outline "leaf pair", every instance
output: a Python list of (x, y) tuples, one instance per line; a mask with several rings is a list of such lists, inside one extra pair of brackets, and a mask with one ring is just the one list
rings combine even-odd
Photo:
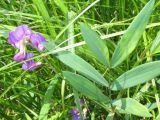
[[(99, 88), (94, 85), (94, 84), (84, 77), (81, 76), (77, 74), (66, 71), (64, 71), (63, 74), (66, 79), (74, 89), (75, 89), (84, 95), (91, 99), (96, 101), (100, 103), (104, 103), (109, 106), (109, 103), (113, 103), (112, 104), (112, 106), (116, 106), (116, 110), (117, 110), (121, 113), (133, 114), (138, 116), (147, 117), (151, 117), (151, 115), (148, 111), (148, 110), (145, 106), (141, 104), (137, 101), (131, 98), (123, 98), (116, 100), (114, 100), (111, 102), (109, 98), (103, 94)], [(108, 109), (110, 108), (105, 108)]]
[[(81, 29), (83, 37), (87, 44), (90, 48), (95, 54), (95, 55), (100, 62), (107, 66), (115, 67), (124, 61), (135, 48), (144, 30), (153, 9), (154, 4), (154, 0), (150, 0), (148, 3), (138, 15), (131, 24), (124, 35), (122, 37), (112, 57), (110, 63), (109, 56), (109, 52), (107, 47), (100, 38), (98, 34), (90, 29), (89, 27), (83, 24), (81, 24)], [(95, 86), (92, 82), (89, 81), (89, 79), (104, 86), (108, 87), (109, 85), (108, 83), (99, 72), (94, 69), (91, 65), (78, 56), (68, 52), (64, 52), (57, 55), (57, 58), (66, 65), (82, 74), (83, 76), (79, 75), (69, 72), (63, 72), (63, 74), (69, 82), (75, 89), (91, 99), (93, 99), (99, 102), (107, 103), (109, 102), (109, 98), (103, 94), (99, 88)], [(120, 90), (134, 86), (145, 82), (153, 78), (158, 75), (159, 68), (160, 62), (152, 62), (154, 63), (149, 63), (142, 65), (127, 72), (122, 75), (113, 82), (111, 88), (113, 90)], [(143, 109), (144, 107), (143, 105), (130, 99), (121, 99), (116, 101), (114, 101), (113, 104), (126, 111), (129, 113), (141, 116), (148, 117), (150, 116), (147, 109)], [(135, 111), (138, 108), (142, 108), (139, 112)], [(152, 69), (156, 69), (153, 72)], [(132, 106), (135, 105), (136, 107)], [(126, 105), (125, 107), (123, 106)]]
[(140, 38), (143, 33), (148, 22), (151, 14), (153, 10), (155, 0), (150, 0), (137, 16), (135, 18), (128, 28), (125, 33), (122, 37), (114, 52), (110, 63), (109, 56), (109, 51), (107, 47), (107, 46), (104, 45), (103, 41), (102, 41), (97, 33), (89, 28), (87, 25), (83, 24), (81, 24), (81, 27), (82, 35), (85, 41), (89, 47), (93, 52), (97, 58), (98, 59), (105, 65), (113, 67), (113, 68), (117, 66), (121, 63), (130, 55), (137, 45)]

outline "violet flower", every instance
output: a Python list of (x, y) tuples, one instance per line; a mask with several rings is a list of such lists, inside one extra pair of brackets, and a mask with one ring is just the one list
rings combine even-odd
[(45, 39), (41, 34), (37, 33), (36, 34), (32, 34), (31, 37), (31, 44), (33, 48), (36, 48), (40, 51), (44, 51), (45, 49), (45, 48), (42, 43), (47, 41)]
[(84, 99), (80, 99), (80, 104), (82, 107), (85, 103)]
[[(80, 114), (78, 109), (76, 108), (75, 108), (71, 110), (70, 109), (69, 114), (73, 115), (72, 116), (72, 119), (70, 120), (80, 120)], [(83, 120), (86, 120), (87, 109), (85, 108), (83, 108), (82, 114)], [(80, 104), (82, 108), (85, 104), (85, 101), (82, 99), (80, 99)]]
[(25, 43), (29, 40), (32, 33), (31, 29), (26, 25), (20, 25), (22, 26), (18, 26), (15, 31), (9, 33), (8, 43), (9, 43), (14, 47), (19, 49), (21, 51), (12, 58), (16, 61), (22, 61), (24, 60), (26, 55), (25, 54)]
[[(75, 109), (70, 110), (69, 113), (70, 114), (72, 115), (72, 119), (70, 120), (80, 120), (80, 114), (78, 110), (78, 109), (75, 108)], [(84, 107), (82, 114), (83, 120), (86, 120), (87, 109), (85, 108)]]
[(25, 60), (26, 56), (26, 54), (22, 52), (20, 52), (16, 54), (13, 58), (13, 60), (14, 60), (19, 62)]
[(28, 60), (28, 59), (33, 58), (34, 54), (33, 56), (33, 53), (28, 53), (27, 55), (26, 53), (26, 58), (24, 59), (29, 61), (25, 61), (24, 64), (23, 63), (22, 68), (23, 70), (27, 70), (31, 71), (41, 66), (43, 64), (40, 62), (35, 63), (34, 60)]
[[(29, 40), (32, 33), (32, 30), (26, 25), (20, 25), (22, 26), (18, 26), (15, 31), (9, 33), (8, 43), (9, 43), (16, 48), (21, 49), (23, 48), (24, 50), (23, 46), (24, 48), (24, 42), (27, 42)], [(24, 41), (25, 40), (27, 41)]]
[(78, 110), (78, 109), (75, 108), (75, 109), (70, 110), (69, 113), (70, 114), (72, 115), (72, 119), (70, 120), (80, 120), (80, 114)]
[[(26, 43), (29, 43), (33, 48), (37, 48), (40, 51), (44, 51), (45, 47), (43, 46), (42, 42), (46, 42), (45, 38), (40, 34), (38, 33), (34, 34), (30, 28), (26, 25), (23, 25), (19, 26), (15, 29), (16, 30), (9, 33), (8, 42), (10, 44), (14, 47), (19, 49), (19, 51), (13, 58), (14, 60), (19, 62), (25, 60), (27, 60), (33, 57), (33, 53), (30, 53), (26, 54)], [(29, 70), (31, 71), (39, 67), (43, 63), (39, 62), (35, 63), (34, 60), (30, 60), (23, 63), (25, 64), (22, 65), (22, 69), (25, 70)]]

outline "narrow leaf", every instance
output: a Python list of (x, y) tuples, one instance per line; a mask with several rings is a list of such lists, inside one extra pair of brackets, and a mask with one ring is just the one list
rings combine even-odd
[[(80, 57), (70, 52), (66, 52), (66, 51), (64, 52), (59, 52), (56, 56), (58, 59), (66, 65), (75, 70), (76, 71), (80, 72), (82, 74), (92, 80), (92, 81), (104, 86), (108, 87), (109, 85), (108, 83), (102, 75), (93, 67), (87, 62)], [(45, 42), (47, 43), (43, 43), (43, 44), (46, 48), (47, 49), (51, 52), (52, 50), (56, 50), (53, 48), (55, 48), (55, 44), (51, 42)]]
[(57, 84), (58, 80), (57, 79), (53, 79), (50, 83), (48, 88), (44, 97), (43, 104), (40, 111), (39, 120), (47, 120), (48, 113), (50, 108), (51, 102), (51, 100), (53, 96), (53, 92), (56, 84)]
[(109, 102), (109, 98), (102, 93), (101, 90), (97, 87), (90, 81), (86, 78), (77, 74), (69, 72), (70, 71), (63, 71), (63, 74), (66, 79), (74, 89), (75, 89), (84, 95), (99, 102), (107, 103)]
[(150, 80), (159, 75), (160, 75), (160, 61), (154, 61), (156, 62), (152, 62), (141, 65), (126, 72), (116, 79), (112, 84), (111, 89), (114, 90), (121, 90), (123, 89), (132, 87), (137, 85), (140, 84), (144, 83)]
[(54, 0), (54, 1), (59, 8), (60, 8), (64, 15), (66, 15), (68, 11), (67, 7), (65, 5), (65, 1), (63, 0)]
[(111, 66), (114, 67), (115, 67), (124, 61), (130, 54), (135, 48), (136, 47), (139, 40), (144, 31), (147, 24), (149, 20), (149, 18), (153, 10), (155, 0), (150, 0), (141, 11), (136, 17), (133, 21), (128, 28), (126, 32), (122, 37), (118, 45), (113, 54), (111, 61)]
[(45, 21), (51, 36), (54, 37), (55, 37), (56, 33), (54, 28), (53, 27), (54, 25), (52, 23), (51, 18), (49, 14), (49, 11), (48, 11), (46, 6), (44, 5), (47, 3), (44, 3), (44, 0), (32, 0), (33, 2), (37, 7), (40, 13)]
[(153, 42), (150, 50), (152, 54), (154, 54), (160, 52), (160, 33), (159, 31), (156, 37)]
[(152, 116), (149, 112), (147, 108), (143, 105), (141, 104), (137, 101), (131, 98), (120, 98), (122, 99), (114, 100), (112, 103), (112, 105), (115, 106), (116, 106), (116, 107), (119, 111), (119, 112), (131, 114), (143, 117), (150, 117)]
[(100, 84), (107, 87), (110, 85), (108, 83), (102, 75), (93, 67), (88, 63), (78, 56), (70, 52), (64, 52), (59, 54), (58, 53), (57, 57), (59, 60), (68, 66), (77, 71), (81, 73), (92, 80), (92, 81)]
[(106, 47), (104, 43), (98, 34), (96, 33), (98, 32), (93, 31), (90, 27), (82, 23), (81, 22), (81, 26), (80, 24), (82, 35), (85, 41), (89, 47), (93, 52), (97, 58), (98, 59), (105, 65), (109, 65), (109, 52), (107, 46)]

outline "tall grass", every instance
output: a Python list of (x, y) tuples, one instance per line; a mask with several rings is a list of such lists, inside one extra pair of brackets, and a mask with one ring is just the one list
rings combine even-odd
[[(82, 29), (80, 29), (80, 24), (83, 23), (87, 24), (99, 35), (99, 39), (103, 39), (103, 43), (108, 47), (109, 60), (110, 60), (121, 38), (124, 33), (135, 17), (147, 3), (149, 0), (87, 0), (23, 0), (1, 0), (0, 5), (0, 75), (0, 118), (3, 120), (12, 120), (24, 119), (29, 120), (44, 119), (56, 120), (71, 119), (71, 115), (69, 115), (68, 111), (73, 108), (78, 108), (81, 114), (82, 113), (82, 109), (78, 101), (79, 97), (85, 99), (85, 106), (87, 109), (87, 120), (122, 119), (122, 120), (135, 119), (159, 119), (160, 114), (159, 101), (159, 84), (160, 84), (157, 70), (152, 70), (158, 75), (147, 82), (125, 89), (118, 91), (112, 91), (110, 85), (122, 74), (136, 67), (151, 61), (159, 60), (159, 51), (155, 54), (150, 54), (150, 48), (159, 30), (160, 22), (160, 2), (157, 0), (154, 6), (154, 10), (151, 15), (148, 25), (132, 53), (118, 66), (111, 68), (109, 64), (104, 65), (102, 61), (97, 57), (87, 42), (85, 43), (83, 38), (84, 34)], [(38, 32), (45, 36), (49, 44), (45, 52), (41, 53), (29, 48), (29, 52), (34, 52), (36, 61), (43, 61), (43, 66), (32, 72), (22, 70), (21, 67), (22, 62), (18, 63), (12, 59), (17, 50), (7, 43), (8, 33), (14, 30), (18, 25), (26, 24), (34, 30), (34, 32)], [(80, 71), (73, 69), (75, 66), (71, 67), (66, 65), (65, 60), (75, 60), (68, 57), (61, 60), (58, 56), (63, 50), (69, 50), (76, 54), (78, 58), (76, 60), (82, 59), (95, 69), (91, 68), (87, 71), (96, 73), (96, 76), (100, 75), (107, 80), (109, 87), (99, 85), (94, 81), (91, 85), (89, 80), (85, 83), (94, 89), (100, 89), (100, 93), (102, 96), (98, 100), (89, 96), (98, 94), (92, 94), (92, 89), (85, 87), (89, 91), (88, 96), (84, 93), (79, 91), (80, 87), (77, 86), (77, 89), (73, 87), (76, 83), (70, 83), (72, 79), (66, 80), (65, 71), (71, 71), (76, 80), (87, 79), (93, 80), (93, 76), (87, 77)], [(132, 113), (121, 114), (122, 111), (118, 111), (115, 106), (119, 105), (119, 101), (112, 103), (111, 99), (115, 100), (121, 98), (132, 98), (145, 106), (151, 114), (150, 118), (133, 115)], [(112, 107), (98, 101), (100, 100), (105, 100), (103, 99), (109, 100), (113, 105)], [(68, 18), (70, 13), (72, 13), (71, 18)], [(83, 66), (85, 71), (88, 66)], [(77, 66), (82, 63), (77, 63), (76, 66)], [(97, 74), (94, 70), (98, 72)]]

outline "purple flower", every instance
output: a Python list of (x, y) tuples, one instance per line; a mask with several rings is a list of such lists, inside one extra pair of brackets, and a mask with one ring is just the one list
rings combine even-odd
[[(69, 113), (70, 114), (72, 115), (72, 119), (70, 120), (80, 120), (80, 114), (78, 110), (78, 109), (75, 108), (75, 109), (70, 110)], [(83, 119), (86, 120), (87, 109), (85, 108), (84, 107), (82, 114)]]
[(19, 62), (24, 60), (26, 57), (25, 53), (21, 52), (23, 53), (20, 52), (16, 54), (13, 58), (14, 60)]
[(24, 42), (21, 42), (25, 40), (27, 40), (25, 42), (27, 42), (29, 40), (32, 33), (32, 30), (26, 25), (20, 25), (22, 26), (18, 26), (15, 31), (9, 33), (8, 43), (9, 43), (16, 48), (20, 49), (23, 45), (24, 47)]
[[(71, 110), (70, 109), (69, 114), (73, 115), (72, 116), (72, 120), (80, 120), (80, 114), (77, 108), (75, 108)], [(87, 109), (85, 108), (83, 108), (82, 116), (84, 120), (86, 120)], [(80, 103), (81, 107), (85, 105), (85, 101), (82, 99), (80, 99)]]
[(82, 107), (85, 103), (84, 99), (80, 99), (80, 104)]
[(16, 48), (17, 48), (21, 51), (12, 58), (16, 61), (20, 61), (24, 60), (26, 55), (25, 54), (25, 42), (30, 39), (30, 37), (32, 33), (31, 29), (26, 25), (20, 25), (22, 26), (18, 26), (15, 31), (9, 33), (8, 43), (9, 43)]
[(72, 120), (80, 120), (80, 114), (78, 110), (78, 109), (75, 108), (75, 109), (70, 110), (69, 113), (70, 114), (72, 115)]
[(26, 43), (29, 43), (33, 48), (37, 48), (39, 51), (43, 51), (45, 48), (42, 43), (42, 42), (46, 42), (45, 38), (40, 34), (39, 33), (35, 34), (32, 31), (27, 25), (23, 25), (19, 26), (15, 29), (16, 30), (9, 33), (8, 42), (10, 44), (14, 47), (19, 49), (19, 53), (16, 54), (13, 58), (14, 60), (19, 62), (25, 60), (27, 60), (29, 61), (25, 61), (23, 65), (22, 64), (22, 68), (23, 70), (27, 70), (31, 71), (37, 68), (43, 64), (40, 62), (35, 63), (34, 60), (29, 60), (28, 59), (32, 58), (33, 57), (33, 53), (30, 53), (26, 54)]
[(30, 60), (27, 59), (33, 58), (34, 54), (33, 56), (33, 53), (29, 53), (25, 56), (27, 57), (24, 59), (29, 61), (24, 62), (23, 66), (22, 64), (22, 68), (23, 70), (27, 70), (31, 71), (41, 66), (43, 64), (40, 62), (35, 63), (34, 60)]
[(45, 48), (42, 43), (47, 41), (45, 39), (41, 34), (37, 33), (36, 34), (32, 34), (31, 37), (31, 41), (33, 49), (34, 48), (36, 48), (40, 51), (44, 51), (45, 49)]

